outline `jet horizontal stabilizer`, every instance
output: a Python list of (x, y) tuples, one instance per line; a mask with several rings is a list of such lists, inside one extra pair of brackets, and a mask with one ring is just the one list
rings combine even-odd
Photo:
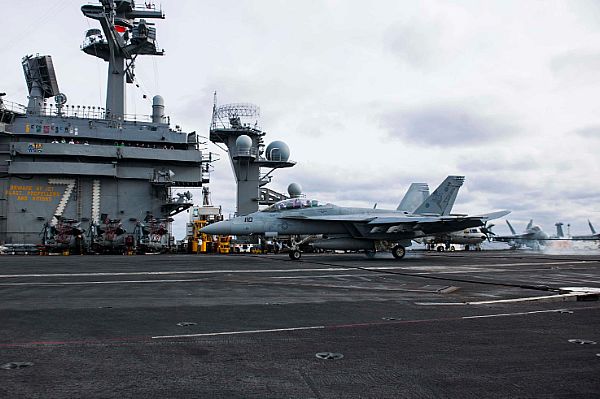
[(474, 218), (479, 218), (489, 220), (497, 219), (507, 215), (511, 213), (511, 211), (507, 210), (501, 210), (503, 211), (498, 211), (480, 215), (474, 216)]

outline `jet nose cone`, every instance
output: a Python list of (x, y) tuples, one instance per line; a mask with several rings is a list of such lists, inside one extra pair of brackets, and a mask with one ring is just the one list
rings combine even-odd
[(222, 221), (216, 223), (210, 224), (200, 229), (200, 232), (211, 235), (231, 235), (231, 222), (227, 221)]

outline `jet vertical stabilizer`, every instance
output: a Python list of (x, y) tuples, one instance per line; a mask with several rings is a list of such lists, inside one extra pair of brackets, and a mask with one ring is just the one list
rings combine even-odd
[(456, 199), (458, 192), (464, 181), (464, 176), (448, 176), (444, 181), (414, 212), (416, 214), (428, 214), (449, 215)]
[(515, 230), (508, 220), (506, 220), (506, 222), (511, 232), (511, 234), (516, 235), (517, 235), (517, 234)]
[(526, 231), (529, 231), (533, 226), (533, 219), (530, 219), (530, 220), (527, 226), (526, 227)]
[(397, 210), (405, 212), (412, 213), (425, 201), (430, 194), (429, 192), (429, 188), (427, 183), (412, 183), (397, 208)]
[(588, 220), (588, 224), (590, 228), (592, 235), (596, 235), (597, 233), (594, 228), (590, 220)]

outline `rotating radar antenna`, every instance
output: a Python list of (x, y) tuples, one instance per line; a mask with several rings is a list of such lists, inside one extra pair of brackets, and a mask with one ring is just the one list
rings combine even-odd
[(211, 129), (233, 129), (246, 128), (259, 129), (260, 109), (257, 105), (246, 103), (235, 103), (218, 106), (214, 105), (211, 127)]

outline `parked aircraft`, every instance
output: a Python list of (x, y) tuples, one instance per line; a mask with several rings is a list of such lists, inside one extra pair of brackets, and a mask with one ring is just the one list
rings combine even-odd
[[(304, 198), (293, 198), (279, 202), (261, 211), (206, 226), (200, 231), (207, 234), (222, 235), (247, 235), (256, 234), (268, 237), (304, 235), (308, 237), (322, 236), (312, 241), (312, 246), (317, 248), (338, 250), (364, 250), (370, 257), (378, 250), (391, 250), (393, 256), (398, 259), (403, 258), (413, 239), (434, 234), (456, 231), (484, 225), (486, 221), (507, 215), (510, 211), (501, 211), (475, 216), (460, 215), (456, 216), (449, 215), (448, 207), (452, 205), (464, 180), (463, 176), (448, 176), (444, 181), (414, 212), (368, 208), (343, 207)], [(292, 259), (300, 259), (301, 255), (299, 248), (300, 242), (293, 242), (289, 254)]]
[(494, 226), (493, 224), (489, 226), (474, 227), (455, 232), (445, 233), (425, 237), (415, 240), (415, 241), (426, 244), (428, 249), (440, 251), (444, 251), (448, 250), (453, 251), (455, 250), (454, 244), (464, 245), (466, 251), (472, 247), (476, 250), (481, 250), (480, 245), (492, 235), (494, 234), (490, 228)]
[(549, 240), (549, 236), (538, 226), (533, 224), (533, 220), (530, 220), (525, 230), (522, 234), (517, 234), (515, 230), (508, 220), (505, 220), (512, 234), (509, 236), (495, 236), (493, 241), (507, 242), (511, 249), (517, 249), (522, 247), (526, 247), (538, 250), (543, 247), (545, 240)]

